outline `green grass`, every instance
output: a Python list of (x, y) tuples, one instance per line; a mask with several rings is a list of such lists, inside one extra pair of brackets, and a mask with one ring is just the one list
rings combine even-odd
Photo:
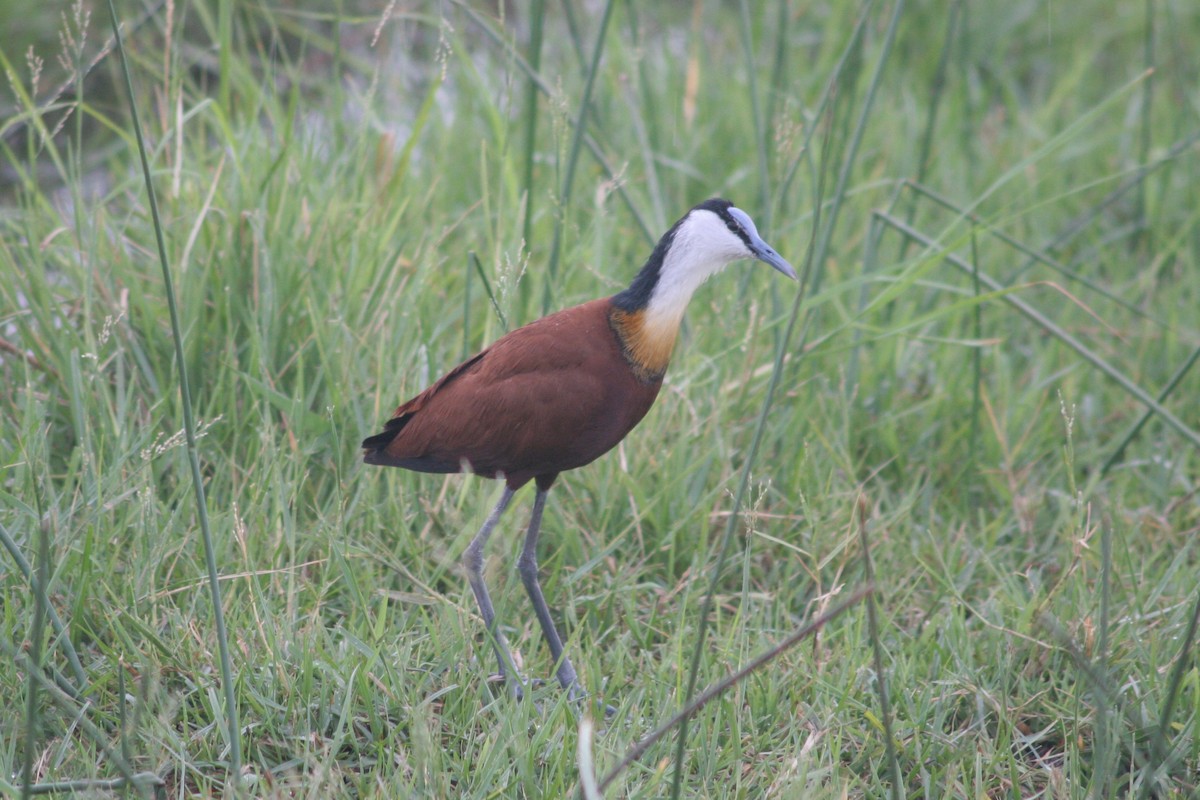
[[(862, 542), (870, 542), (878, 634), (862, 602), (701, 709), (689, 724), (680, 782), (690, 797), (1191, 797), (1200, 785), (1200, 671), (1196, 650), (1200, 451), (1155, 413), (1106, 468), (1153, 398), (1194, 433), (1200, 375), (1185, 366), (1200, 346), (1200, 113), (1195, 109), (1200, 12), (1187, 3), (906, 3), (884, 63), (893, 4), (617, 4), (600, 40), (601, 4), (547, 3), (535, 54), (521, 8), (498, 19), (481, 4), (399, 4), (386, 23), (366, 4), (176, 4), (125, 34), (175, 288), (233, 665), (244, 785), (252, 796), (553, 797), (577, 793), (579, 718), (552, 680), (521, 705), (487, 681), (493, 660), (458, 560), (499, 492), (489, 480), (363, 469), (357, 446), (397, 405), (508, 327), (624, 287), (662, 230), (694, 203), (718, 193), (738, 202), (782, 255), (809, 271), (804, 293), (761, 265), (736, 264), (697, 293), (659, 403), (616, 451), (559, 481), (547, 509), (541, 558), (545, 589), (586, 687), (619, 712), (591, 741), (598, 776), (683, 706), (707, 591), (715, 584), (696, 688), (714, 684), (868, 583)], [(0, 626), (0, 789), (112, 789), (101, 781), (158, 776), (170, 797), (226, 792), (233, 749), (183, 424), (180, 382), (151, 217), (115, 53), (62, 94), (57, 89), (103, 48), (110, 28), (99, 6), (83, 39), (72, 18), (21, 10), (19, 45), (0, 45), (11, 79), (0, 116)], [(527, 676), (547, 678), (553, 669), (514, 569), (532, 492), (522, 491), (492, 540), (488, 572), (498, 613)], [(673, 732), (615, 779), (607, 797), (667, 797), (676, 774)], [(746, 491), (723, 572), (712, 578), (744, 475)], [(59, 65), (53, 31), (67, 25), (80, 45)], [(27, 40), (45, 65), (36, 86), (25, 64)], [(1106, 376), (1069, 339), (1103, 359), (1124, 383)], [(1009, 300), (1035, 308), (1051, 324), (1033, 324)], [(886, 722), (903, 786), (893, 786)]]

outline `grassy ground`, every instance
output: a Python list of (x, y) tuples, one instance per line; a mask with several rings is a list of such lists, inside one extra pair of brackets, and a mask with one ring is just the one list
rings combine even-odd
[[(175, 287), (232, 663), (239, 736), (231, 738), (162, 273), (118, 63), (111, 54), (63, 94), (54, 89), (91, 61), (110, 35), (106, 6), (95, 7), (85, 37), (68, 11), (65, 65), (53, 40), (34, 50), (45, 66), (35, 85), (23, 50), (2, 49), (11, 84), (0, 119), (4, 188), (0, 250), (0, 535), (8, 549), (0, 556), (0, 788), (106, 780), (154, 772), (170, 797), (222, 793), (236, 753), (254, 796), (557, 797), (578, 789), (579, 716), (552, 682), (534, 691), (540, 704), (514, 703), (486, 679), (494, 665), (457, 560), (499, 491), (493, 482), (362, 468), (357, 445), (402, 401), (509, 326), (625, 286), (660, 233), (692, 204), (715, 194), (733, 198), (808, 279), (801, 290), (761, 265), (737, 264), (698, 292), (659, 403), (619, 449), (559, 482), (548, 507), (541, 558), (545, 586), (585, 685), (619, 711), (591, 748), (599, 774), (683, 705), (704, 602), (728, 529), (734, 533), (700, 651), (699, 686), (714, 683), (868, 583), (859, 508), (875, 572), (878, 634), (862, 602), (698, 712), (688, 730), (681, 782), (686, 797), (761, 797), (1190, 797), (1200, 783), (1200, 677), (1196, 657), (1200, 374), (1186, 369), (1200, 345), (1199, 9), (1190, 3), (923, 3), (889, 4), (619, 4), (602, 27), (603, 4), (548, 3), (540, 48), (525, 8), (500, 18), (477, 3), (374, 5), (169, 4), (126, 35)], [(493, 541), (488, 569), (499, 613), (529, 676), (553, 671), (514, 569), (532, 491), (524, 490)], [(664, 797), (676, 773), (674, 732), (617, 777), (607, 796)], [(1127, 434), (1182, 369), (1182, 378), (1136, 436)], [(576, 139), (588, 79), (587, 139)]]

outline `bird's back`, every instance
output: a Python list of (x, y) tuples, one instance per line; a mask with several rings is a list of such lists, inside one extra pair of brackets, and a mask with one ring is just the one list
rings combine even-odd
[(589, 463), (616, 445), (646, 414), (661, 387), (661, 377), (640, 379), (630, 364), (611, 319), (614, 308), (608, 297), (555, 313), (505, 335), (493, 345), (457, 367), (412, 400), (400, 406), (380, 434), (363, 441), (365, 462), (428, 472), (457, 472), (464, 468), (489, 478), (503, 474), (510, 486), (517, 487), (538, 476), (548, 476)]

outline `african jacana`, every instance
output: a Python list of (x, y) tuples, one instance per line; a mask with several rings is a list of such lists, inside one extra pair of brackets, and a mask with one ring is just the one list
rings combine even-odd
[(482, 574), (485, 546), (490, 535), (517, 490), (533, 479), (537, 490), (518, 568), (557, 667), (557, 679), (573, 699), (581, 692), (539, 584), (536, 549), (546, 497), (559, 473), (588, 464), (615, 446), (646, 414), (660, 390), (686, 306), (697, 287), (733, 260), (756, 258), (795, 280), (795, 270), (760, 237), (750, 216), (724, 199), (711, 199), (694, 207), (665, 233), (627, 290), (552, 314), (504, 335), (488, 348), (458, 366), (395, 411), (382, 432), (363, 440), (364, 462), (430, 473), (456, 473), (466, 468), (478, 475), (506, 481), (501, 497), (465, 551), (464, 566), (496, 654), (500, 673), (520, 698), (521, 683), (493, 609)]

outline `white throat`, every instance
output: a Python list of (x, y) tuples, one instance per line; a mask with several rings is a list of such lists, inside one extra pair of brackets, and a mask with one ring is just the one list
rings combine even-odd
[(732, 261), (752, 256), (743, 241), (728, 229), (719, 216), (709, 210), (694, 210), (679, 226), (661, 267), (658, 279), (647, 305), (645, 323), (649, 326), (661, 330), (678, 328), (688, 304), (695, 291), (710, 277), (720, 271)]

